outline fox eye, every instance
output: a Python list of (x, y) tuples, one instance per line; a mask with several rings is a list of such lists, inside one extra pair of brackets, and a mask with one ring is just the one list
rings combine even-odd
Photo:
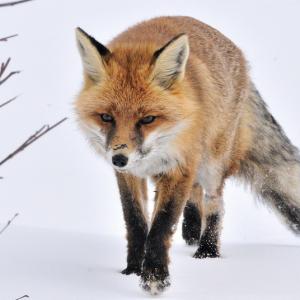
[(141, 125), (144, 125), (152, 123), (156, 118), (157, 117), (153, 116), (149, 115), (151, 116), (147, 116), (141, 119), (139, 122)]
[(112, 123), (114, 120), (112, 116), (108, 114), (105, 113), (101, 113), (103, 114), (100, 114), (100, 116), (103, 122), (105, 122)]

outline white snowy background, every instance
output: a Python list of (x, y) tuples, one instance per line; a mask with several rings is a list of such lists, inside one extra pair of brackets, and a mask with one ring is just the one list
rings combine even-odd
[[(0, 110), (0, 160), (13, 150), (37, 129), (47, 122), (51, 124), (66, 116), (70, 117), (68, 121), (38, 141), (0, 168), (0, 176), (5, 177), (0, 182), (0, 224), (2, 228), (15, 213), (21, 214), (0, 237), (0, 300), (13, 300), (24, 295), (36, 300), (49, 300), (143, 299), (149, 297), (141, 292), (138, 286), (138, 278), (134, 276), (126, 277), (118, 273), (125, 265), (125, 230), (116, 182), (111, 168), (93, 153), (78, 130), (74, 119), (72, 103), (82, 81), (81, 66), (75, 43), (74, 28), (79, 26), (105, 44), (115, 35), (138, 21), (161, 15), (188, 15), (199, 19), (216, 28), (234, 41), (244, 52), (250, 64), (252, 78), (269, 106), (271, 111), (296, 146), (300, 147), (299, 105), (300, 2), (296, 0), (263, 0), (241, 1), (235, 0), (114, 1), (86, 0), (82, 1), (37, 0), (17, 6), (0, 9), (0, 37), (16, 33), (20, 35), (0, 44), (0, 61), (12, 57), (10, 69), (21, 69), (22, 73), (13, 77), (0, 87), (0, 103), (16, 95), (20, 95), (18, 99)], [(198, 261), (191, 257), (195, 249), (185, 246), (181, 238), (181, 223), (174, 238), (174, 246), (171, 251), (171, 266), (172, 286), (161, 298), (170, 299), (300, 299), (300, 239), (293, 236), (268, 209), (256, 201), (250, 193), (237, 183), (228, 181), (225, 190), (225, 217), (223, 235), (223, 258), (215, 260)]]

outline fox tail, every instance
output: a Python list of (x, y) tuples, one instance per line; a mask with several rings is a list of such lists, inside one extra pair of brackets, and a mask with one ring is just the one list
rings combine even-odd
[(250, 109), (255, 118), (255, 122), (249, 125), (253, 133), (255, 142), (252, 144), (246, 157), (241, 163), (241, 167), (238, 175), (245, 181), (250, 184), (254, 191), (262, 201), (272, 208), (295, 234), (300, 235), (300, 156), (298, 150), (289, 140), (280, 126), (268, 110), (266, 105), (256, 88), (253, 86), (249, 98)]

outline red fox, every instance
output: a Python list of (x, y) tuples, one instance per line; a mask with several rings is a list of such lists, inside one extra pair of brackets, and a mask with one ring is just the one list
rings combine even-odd
[[(247, 64), (241, 50), (215, 29), (193, 18), (180, 16), (155, 18), (138, 24), (121, 33), (105, 47), (81, 29), (76, 30), (77, 41), (84, 68), (84, 84), (75, 104), (80, 126), (96, 150), (105, 157), (115, 170), (126, 224), (128, 245), (127, 266), (121, 273), (126, 274), (136, 273), (140, 275), (142, 288), (155, 295), (170, 285), (168, 266), (168, 249), (180, 215), (184, 215), (182, 234), (187, 244), (198, 244), (194, 258), (220, 257), (220, 235), (223, 213), (222, 192), (226, 178), (235, 176), (250, 184), (254, 191), (267, 205), (271, 206), (294, 233), (300, 235), (300, 158), (297, 148), (293, 146), (269, 111), (249, 76)], [(146, 181), (149, 176), (156, 185), (155, 205), (151, 220), (147, 218), (147, 186)]]

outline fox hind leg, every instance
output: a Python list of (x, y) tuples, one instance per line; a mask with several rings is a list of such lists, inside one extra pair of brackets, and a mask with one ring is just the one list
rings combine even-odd
[(195, 245), (199, 244), (201, 228), (201, 219), (202, 203), (203, 193), (202, 189), (200, 185), (196, 183), (193, 187), (190, 198), (187, 203), (184, 209), (183, 217), (182, 230), (182, 236), (185, 241), (188, 245)]
[(224, 182), (224, 176), (221, 165), (216, 162), (212, 163), (208, 163), (206, 168), (204, 167), (199, 174), (199, 182), (203, 188), (204, 192), (204, 195), (201, 207), (201, 230), (199, 244), (198, 248), (194, 255), (195, 258), (211, 258), (220, 256), (220, 236), (222, 227), (223, 211), (223, 200), (222, 193)]
[(203, 215), (203, 222), (201, 235), (198, 248), (194, 255), (195, 258), (214, 258), (220, 256), (220, 240), (221, 228), (223, 213), (222, 204), (222, 200), (221, 196), (210, 196), (206, 195), (204, 199), (203, 210), (204, 210)]

